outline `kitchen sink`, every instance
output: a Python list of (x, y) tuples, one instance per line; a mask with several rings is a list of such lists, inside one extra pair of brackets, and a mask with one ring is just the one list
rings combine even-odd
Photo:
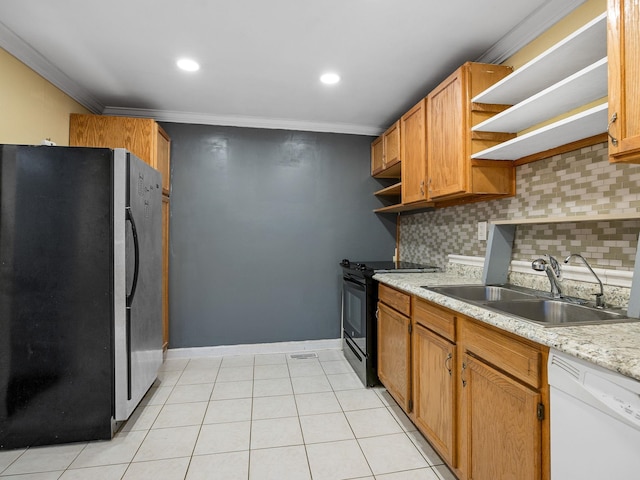
[(559, 300), (541, 299), (516, 301), (510, 300), (485, 302), (484, 306), (488, 308), (513, 315), (547, 326), (570, 326), (637, 321), (638, 319), (629, 318), (621, 312), (615, 312), (582, 305), (578, 305)]
[(425, 285), (422, 288), (474, 304), (497, 312), (516, 316), (520, 318), (546, 327), (559, 326), (572, 326), (640, 321), (640, 319), (630, 318), (621, 310), (603, 309), (588, 305), (574, 303), (579, 299), (554, 299), (546, 292), (508, 285), (497, 286), (477, 285), (448, 285), (430, 287)]
[(491, 301), (510, 300), (529, 299), (536, 298), (534, 293), (526, 293), (520, 290), (514, 290), (513, 287), (499, 286), (471, 285), (450, 285), (452, 286), (428, 287), (421, 287), (429, 290), (459, 299), (469, 301)]

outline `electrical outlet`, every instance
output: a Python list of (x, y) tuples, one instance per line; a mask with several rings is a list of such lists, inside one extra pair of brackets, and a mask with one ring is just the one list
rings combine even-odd
[(478, 240), (482, 241), (486, 241), (487, 239), (487, 222), (485, 221), (483, 222), (478, 222), (477, 227), (477, 236)]

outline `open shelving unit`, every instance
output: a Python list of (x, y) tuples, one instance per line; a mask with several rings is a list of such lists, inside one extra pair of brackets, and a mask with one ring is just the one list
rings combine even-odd
[(520, 160), (589, 138), (596, 138), (607, 130), (607, 104), (603, 103), (535, 129), (539, 124), (596, 101), (607, 96), (607, 30), (606, 13), (603, 13), (471, 100), (477, 104), (511, 105), (512, 106), (473, 127), (472, 132), (518, 133), (533, 126), (534, 130), (473, 154), (472, 159), (503, 160)]

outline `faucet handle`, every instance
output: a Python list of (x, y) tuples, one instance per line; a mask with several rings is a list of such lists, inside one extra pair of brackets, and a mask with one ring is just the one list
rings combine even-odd
[(549, 263), (549, 264), (553, 270), (553, 271), (558, 279), (560, 279), (561, 275), (561, 270), (560, 265), (556, 258), (549, 254), (548, 253)]
[(603, 299), (604, 294), (602, 293), (595, 293), (592, 295), (595, 295), (596, 299), (595, 306), (596, 304), (596, 308), (605, 308), (606, 306)]
[(536, 271), (545, 271), (547, 267), (547, 262), (542, 258), (538, 258), (532, 262), (532, 269)]

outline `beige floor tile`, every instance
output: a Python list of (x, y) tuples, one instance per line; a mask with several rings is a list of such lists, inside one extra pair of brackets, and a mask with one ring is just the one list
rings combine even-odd
[(401, 426), (405, 432), (417, 431), (417, 427), (413, 424), (409, 418), (404, 412), (401, 407), (397, 405), (394, 405), (387, 407), (389, 412), (396, 420)]
[(262, 365), (269, 365), (282, 364), (286, 365), (287, 363), (285, 354), (259, 354), (255, 356), (255, 366)]
[(156, 379), (152, 386), (161, 387), (174, 386), (182, 374), (182, 371), (159, 371)]
[(234, 356), (224, 356), (222, 362), (221, 366), (226, 368), (227, 367), (250, 366), (253, 366), (255, 361), (255, 355), (236, 355)]
[(303, 441), (299, 420), (296, 416), (283, 418), (262, 420), (256, 420), (251, 423), (251, 449), (257, 449), (297, 445), (301, 445)]
[(440, 457), (426, 440), (422, 434), (419, 431), (416, 430), (407, 432), (407, 435), (412, 442), (418, 450), (431, 466), (437, 465), (441, 465), (444, 463)]
[(334, 392), (320, 392), (318, 393), (314, 393), (295, 395), (295, 399), (297, 404), (299, 415), (303, 416), (306, 415), (341, 412), (342, 410)]
[(390, 406), (397, 405), (397, 404), (393, 398), (384, 387), (380, 387), (382, 388), (375, 388), (373, 389), (375, 392), (386, 406)]
[(331, 349), (327, 350), (321, 350), (317, 352), (319, 360), (324, 362), (325, 361), (329, 361), (342, 360), (345, 358), (342, 349)]
[(249, 480), (310, 480), (311, 478), (304, 445), (279, 448), (271, 448), (259, 450), (252, 450), (250, 456)]
[(174, 387), (173, 390), (167, 399), (166, 404), (188, 403), (197, 402), (208, 402), (211, 396), (214, 384), (212, 383), (201, 383), (203, 384), (181, 385), (179, 384)]
[(337, 374), (350, 373), (354, 370), (349, 363), (345, 360), (337, 360), (331, 361), (321, 362), (321, 366), (326, 374)]
[(139, 405), (134, 411), (133, 413), (120, 429), (121, 432), (133, 431), (148, 430), (152, 427), (162, 408), (162, 405), (147, 405), (145, 406)]
[(210, 401), (204, 419), (204, 424), (221, 423), (243, 421), (247, 421), (251, 420), (252, 410), (252, 398), (243, 398), (241, 399), (218, 400)]
[(293, 378), (296, 377), (305, 377), (319, 375), (324, 375), (325, 373), (321, 366), (319, 361), (315, 360), (303, 360), (305, 361), (294, 362), (290, 362), (289, 365), (290, 376)]
[(165, 428), (183, 426), (198, 425), (202, 424), (208, 403), (209, 402), (198, 402), (194, 403), (170, 404), (163, 406), (151, 429)]
[(284, 396), (262, 397), (257, 397), (253, 399), (253, 408), (252, 419), (256, 420), (289, 417), (296, 417), (298, 414), (293, 394)]
[(175, 387), (171, 386), (169, 387), (151, 387), (147, 393), (141, 401), (139, 406), (152, 405), (163, 405)]
[(132, 431), (119, 433), (110, 441), (90, 442), (69, 466), (73, 469), (127, 463), (132, 461), (136, 453), (146, 436), (146, 431)]
[(254, 368), (254, 377), (256, 380), (269, 379), (285, 378), (289, 378), (289, 369), (285, 362), (285, 364), (265, 365), (256, 365)]
[(201, 429), (195, 446), (194, 455), (204, 455), (237, 451), (249, 450), (251, 422), (237, 422), (203, 425)]
[(438, 479), (441, 480), (458, 480), (455, 476), (446, 465), (442, 464), (441, 465), (437, 465), (431, 468), (436, 472), (437, 476), (438, 474)]
[(333, 390), (325, 374), (320, 375), (305, 377), (300, 377), (292, 378), (291, 382), (293, 386), (293, 390), (296, 395), (308, 393), (328, 392)]
[(184, 480), (189, 465), (190, 457), (178, 458), (152, 461), (148, 461), (130, 464), (122, 480)]
[(185, 370), (204, 370), (217, 369), (221, 366), (223, 357), (195, 357), (190, 359), (188, 364)]
[(304, 443), (307, 444), (337, 441), (355, 439), (354, 435), (344, 414), (340, 413), (336, 413), (304, 416), (300, 417), (300, 423), (302, 428)]
[(134, 462), (142, 462), (156, 460), (184, 457), (188, 457), (192, 454), (199, 432), (201, 426), (182, 427), (157, 429), (150, 430), (134, 458)]
[(314, 444), (306, 446), (310, 467), (314, 480), (338, 480), (368, 476), (372, 473), (360, 448), (355, 440)]
[(355, 434), (356, 438), (360, 438), (399, 433), (403, 432), (402, 428), (385, 407), (378, 408), (365, 410), (357, 410), (346, 412), (345, 414)]
[(37, 473), (57, 471), (66, 469), (82, 451), (88, 443), (75, 443), (62, 445), (30, 448), (10, 465), (3, 473), (3, 475), (14, 475), (32, 473)]
[(169, 359), (165, 359), (159, 370), (160, 371), (182, 371), (186, 367), (190, 360), (187, 358), (173, 358)]
[(344, 390), (336, 392), (336, 396), (341, 406), (344, 411), (359, 410), (384, 407), (384, 405), (376, 393), (369, 389), (358, 389), (356, 390)]
[(246, 451), (197, 456), (193, 456), (187, 473), (186, 480), (208, 480), (217, 479), (224, 480), (247, 479), (249, 467), (249, 450)]
[(51, 472), (36, 473), (17, 475), (12, 475), (4, 476), (0, 477), (3, 480), (58, 480), (65, 471), (53, 471)]
[(333, 390), (336, 391), (342, 390), (365, 389), (364, 385), (354, 372), (349, 373), (330, 375), (326, 375), (329, 381)]
[(254, 366), (242, 366), (226, 367), (223, 365), (219, 370), (216, 379), (216, 383), (223, 382), (236, 382), (240, 381), (253, 380), (253, 376)]
[(281, 378), (279, 379), (274, 379), (254, 380), (253, 385), (253, 396), (256, 397), (275, 396), (284, 395), (291, 395), (293, 391), (290, 378)]
[(110, 465), (66, 470), (59, 479), (61, 480), (121, 480), (129, 465), (127, 462), (122, 464)]
[(16, 449), (10, 450), (0, 451), (0, 474), (12, 463), (22, 455), (27, 449)]
[(177, 385), (205, 384), (210, 383), (214, 383), (217, 378), (219, 370), (217, 369), (188, 369), (187, 367), (176, 382)]
[(358, 440), (364, 454), (375, 476), (382, 474), (428, 467), (428, 463), (409, 439), (405, 433), (364, 438)]
[(430, 468), (420, 468), (422, 469), (411, 470), (381, 475), (376, 475), (376, 480), (439, 480), (439, 479), (435, 472)]
[(253, 390), (253, 381), (242, 381), (240, 382), (224, 382), (215, 384), (211, 398), (211, 400), (237, 399), (238, 398), (251, 398)]

